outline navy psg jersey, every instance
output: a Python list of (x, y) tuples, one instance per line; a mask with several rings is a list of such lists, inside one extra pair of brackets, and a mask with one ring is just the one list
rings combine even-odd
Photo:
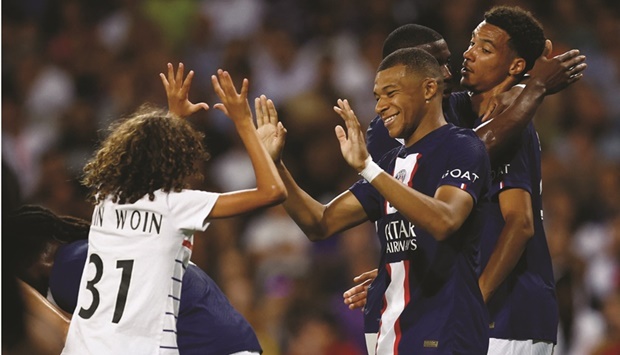
[(551, 260), (543, 227), (542, 213), (540, 145), (537, 134), (531, 122), (512, 149), (499, 158), (492, 168), (492, 183), (488, 200), (483, 203), (484, 210), (487, 217), (483, 231), (481, 247), (481, 268), (485, 267), (495, 246), (505, 223), (499, 206), (498, 197), (504, 190), (516, 188), (525, 190), (530, 193), (534, 222), (534, 236), (526, 243), (526, 248), (517, 265), (500, 286), (488, 303), (490, 318), (490, 336), (494, 338), (523, 340), (530, 339), (550, 341), (555, 343), (558, 323), (558, 307), (555, 292), (555, 286)]
[[(443, 241), (439, 242), (426, 231), (417, 227), (403, 216), (381, 196), (375, 188), (364, 180), (360, 180), (349, 189), (360, 202), (370, 220), (375, 221), (382, 252), (379, 268), (379, 276), (373, 283), (372, 297), (377, 297), (377, 290), (382, 296), (377, 354), (389, 354), (397, 350), (404, 354), (423, 354), (431, 350), (433, 354), (456, 353), (479, 354), (486, 353), (488, 345), (488, 322), (487, 313), (478, 286), (476, 270), (478, 266), (479, 240), (482, 218), (477, 202), (470, 215), (459, 229)], [(490, 166), (484, 145), (473, 131), (447, 124), (430, 133), (410, 147), (398, 147), (384, 155), (379, 164), (384, 170), (412, 188), (429, 196), (433, 196), (438, 188), (444, 185), (454, 186), (468, 192), (475, 202), (487, 193), (489, 181)]]
[[(195, 265), (190, 263), (183, 276), (180, 306), (177, 322), (177, 339), (180, 355), (215, 355), (228, 354), (244, 351), (263, 352), (253, 329), (244, 317), (235, 310), (215, 283), (207, 274)], [(50, 290), (55, 302), (65, 311), (72, 313), (76, 306), (79, 285), (88, 250), (88, 240), (85, 239), (61, 246), (57, 252), (50, 277)]]
[[(467, 92), (460, 92), (456, 93), (452, 93), (451, 96), (443, 101), (443, 110), (446, 121), (460, 127), (469, 128), (473, 128), (474, 120), (478, 117), (471, 111), (471, 101)], [(392, 149), (403, 144), (390, 136), (380, 117), (376, 116), (369, 124), (366, 134), (366, 145), (369, 153), (374, 161), (379, 161), (383, 155)]]

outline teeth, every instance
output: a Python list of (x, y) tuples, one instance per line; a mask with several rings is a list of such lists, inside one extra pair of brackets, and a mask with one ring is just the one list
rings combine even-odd
[(384, 124), (390, 123), (393, 120), (395, 119), (396, 115), (391, 115), (393, 116), (390, 116), (386, 118), (385, 117)]

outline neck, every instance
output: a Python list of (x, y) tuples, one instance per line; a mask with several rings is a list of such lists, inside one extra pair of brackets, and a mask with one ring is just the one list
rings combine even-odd
[(519, 82), (517, 77), (511, 75), (507, 76), (505, 80), (489, 90), (485, 91), (478, 92), (474, 92), (471, 97), (472, 110), (480, 117), (486, 112), (494, 97), (497, 95), (507, 91)]
[(441, 105), (434, 105), (433, 108), (429, 109), (420, 120), (420, 124), (415, 130), (410, 137), (405, 140), (405, 146), (409, 147), (417, 142), (425, 136), (431, 132), (439, 128), (447, 123), (444, 118), (443, 111)]

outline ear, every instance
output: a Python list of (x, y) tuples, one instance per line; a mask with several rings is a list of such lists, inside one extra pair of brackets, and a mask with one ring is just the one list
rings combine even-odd
[(422, 87), (423, 85), (424, 99), (428, 101), (433, 98), (437, 93), (438, 87), (438, 81), (432, 78), (426, 78), (423, 82)]
[(525, 69), (526, 65), (526, 63), (525, 59), (521, 57), (516, 57), (512, 62), (509, 69), (509, 74), (513, 76), (516, 76), (522, 74)]

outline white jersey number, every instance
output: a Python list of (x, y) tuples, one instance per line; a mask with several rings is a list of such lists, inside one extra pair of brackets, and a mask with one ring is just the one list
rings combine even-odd
[[(120, 320), (125, 308), (130, 283), (134, 260), (117, 260), (116, 265), (117, 269), (122, 269), (121, 281), (119, 287), (112, 322), (117, 324)], [(92, 303), (87, 309), (81, 308), (78, 314), (81, 318), (88, 319), (92, 317), (99, 305), (100, 301), (100, 296), (99, 292), (95, 286), (101, 279), (103, 275), (104, 266), (101, 257), (94, 253), (90, 255), (89, 262), (94, 264), (96, 272), (92, 280), (87, 281), (86, 288), (88, 290), (92, 293)]]

